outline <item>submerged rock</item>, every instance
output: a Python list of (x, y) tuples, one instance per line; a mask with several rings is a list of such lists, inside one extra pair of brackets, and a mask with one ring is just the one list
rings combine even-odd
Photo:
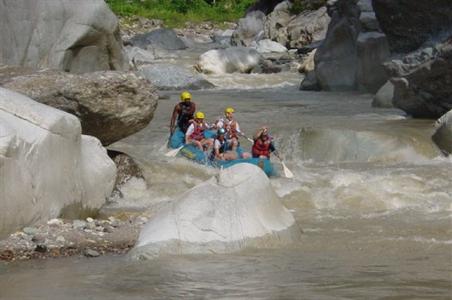
[(228, 253), (241, 250), (247, 247), (277, 247), (299, 241), (301, 232), (289, 211), (283, 206), (272, 188), (268, 178), (260, 168), (250, 164), (239, 164), (220, 172), (219, 176), (211, 179), (195, 187), (183, 194), (167, 207), (154, 216), (145, 226), (141, 233), (135, 248), (131, 253), (133, 257), (141, 259), (156, 257), (160, 255), (171, 254)]
[(19, 65), (37, 68), (52, 68), (77, 73), (91, 72), (102, 70), (125, 70), (127, 66), (122, 49), (122, 43), (119, 33), (118, 21), (116, 17), (103, 0), (76, 1), (68, 0), (14, 0), (14, 1), (0, 1), (0, 55), (0, 64)]
[(108, 145), (132, 134), (147, 126), (152, 119), (157, 105), (157, 94), (154, 87), (146, 80), (130, 72), (97, 72), (80, 75), (71, 74), (55, 71), (41, 71), (30, 75), (11, 78), (4, 87), (24, 94), (43, 104), (49, 105), (77, 116), (81, 121), (83, 133), (94, 136), (101, 140), (103, 145)]
[(158, 88), (164, 90), (175, 90), (188, 89), (193, 90), (213, 88), (215, 86), (205, 79), (199, 74), (193, 71), (178, 65), (170, 64), (153, 64), (151, 65), (146, 65), (139, 68), (140, 74), (154, 84)]
[(259, 53), (254, 49), (242, 47), (230, 47), (232, 48), (210, 50), (201, 55), (197, 64), (195, 67), (201, 72), (206, 73), (222, 74), (238, 72), (243, 73), (248, 73), (259, 64), (261, 57)]

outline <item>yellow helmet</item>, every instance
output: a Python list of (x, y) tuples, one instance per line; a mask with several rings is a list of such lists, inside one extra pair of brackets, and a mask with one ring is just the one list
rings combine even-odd
[(234, 113), (234, 109), (232, 107), (228, 107), (225, 109), (225, 113)]
[(181, 101), (190, 101), (192, 97), (190, 93), (187, 91), (185, 91), (181, 93), (180, 97)]
[(195, 113), (195, 118), (198, 119), (204, 119), (205, 117), (205, 116), (203, 112), (198, 111), (198, 112)]

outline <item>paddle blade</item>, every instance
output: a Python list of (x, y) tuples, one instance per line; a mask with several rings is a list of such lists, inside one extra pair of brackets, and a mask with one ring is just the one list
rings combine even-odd
[(173, 149), (166, 153), (165, 156), (170, 157), (175, 157), (183, 147), (183, 146), (178, 147), (180, 148)]
[(294, 175), (290, 169), (288, 168), (287, 167), (284, 162), (282, 162), (283, 170), (286, 178), (293, 178), (294, 176)]

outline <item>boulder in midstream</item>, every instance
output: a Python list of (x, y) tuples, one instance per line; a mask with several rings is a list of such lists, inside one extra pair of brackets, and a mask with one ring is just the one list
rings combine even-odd
[(253, 49), (242, 47), (232, 47), (225, 49), (216, 49), (207, 51), (201, 55), (198, 62), (195, 67), (199, 71), (205, 73), (221, 74), (238, 72), (241, 73), (248, 73), (260, 63), (261, 57), (257, 51)]
[(218, 176), (196, 186), (175, 199), (165, 208), (153, 217), (145, 226), (141, 233), (135, 248), (130, 253), (132, 257), (140, 259), (149, 259), (164, 255), (198, 254), (217, 253), (229, 253), (238, 251), (248, 247), (267, 248), (285, 246), (300, 241), (301, 232), (290, 212), (284, 207), (276, 195), (267, 176), (260, 168), (250, 164), (239, 164), (230, 168), (222, 170)]

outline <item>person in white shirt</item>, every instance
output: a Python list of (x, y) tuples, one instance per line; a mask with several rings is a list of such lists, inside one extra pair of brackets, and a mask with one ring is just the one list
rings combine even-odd
[(211, 154), (210, 157), (211, 160), (215, 159), (222, 160), (232, 160), (237, 159), (237, 152), (235, 151), (231, 151), (231, 146), (229, 142), (225, 137), (226, 131), (224, 128), (221, 128), (217, 130), (217, 134), (213, 144), (213, 149)]
[(186, 144), (193, 144), (199, 148), (202, 151), (211, 147), (214, 139), (206, 139), (204, 135), (204, 131), (209, 128), (207, 124), (204, 120), (205, 116), (203, 112), (198, 111), (195, 114), (194, 122), (191, 123), (186, 132), (185, 136), (185, 140)]
[(241, 137), (243, 134), (240, 129), (240, 127), (238, 123), (234, 118), (233, 114), (235, 110), (231, 107), (229, 107), (225, 109), (225, 118), (223, 118), (219, 119), (216, 123), (216, 128), (224, 128), (226, 131), (226, 138), (231, 144), (232, 150), (235, 152), (239, 144), (238, 139), (239, 134)]

